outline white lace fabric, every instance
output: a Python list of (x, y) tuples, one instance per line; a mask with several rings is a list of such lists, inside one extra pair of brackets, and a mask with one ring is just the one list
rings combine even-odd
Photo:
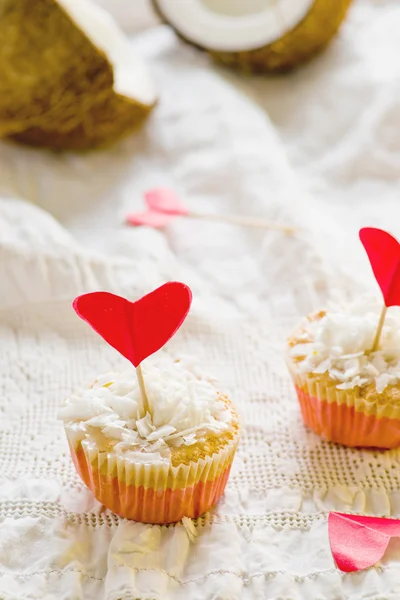
[[(207, 58), (180, 44), (164, 27), (145, 33), (136, 44), (152, 63), (162, 100), (145, 130), (111, 150), (86, 156), (56, 156), (3, 143), (0, 149), (0, 593), (3, 600), (343, 600), (398, 600), (400, 587), (400, 544), (393, 540), (381, 564), (362, 573), (344, 574), (336, 569), (329, 549), (327, 515), (330, 510), (400, 517), (399, 451), (378, 452), (350, 449), (326, 443), (305, 428), (283, 358), (285, 338), (302, 315), (321, 308), (337, 289), (345, 299), (375, 285), (356, 233), (360, 225), (381, 225), (400, 235), (396, 163), (400, 150), (399, 141), (387, 126), (399, 120), (395, 72), (399, 64), (383, 60), (399, 51), (400, 10), (394, 1), (357, 3), (339, 41), (318, 61), (288, 78), (245, 80), (210, 68)], [(63, 399), (102, 372), (127, 367), (127, 363), (77, 318), (70, 306), (75, 294), (103, 288), (133, 299), (172, 278), (190, 284), (194, 295), (193, 310), (181, 330), (162, 352), (192, 354), (216, 377), (238, 407), (242, 421), (242, 437), (226, 492), (216, 510), (195, 522), (196, 535), (183, 523), (161, 528), (122, 520), (99, 504), (75, 473), (57, 411)], [(142, 192), (157, 185), (170, 185), (185, 197), (192, 210), (240, 213), (284, 220), (306, 229), (289, 238), (278, 232), (251, 231), (222, 224), (179, 219), (164, 232), (124, 227), (124, 214), (142, 208)], [(331, 111), (336, 96), (339, 110)]]

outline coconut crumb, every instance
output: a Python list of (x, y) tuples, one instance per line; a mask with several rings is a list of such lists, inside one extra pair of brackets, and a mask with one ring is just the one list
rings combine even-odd
[(193, 544), (198, 534), (197, 529), (194, 524), (193, 520), (189, 518), (184, 516), (182, 519), (182, 523), (185, 529), (190, 542)]

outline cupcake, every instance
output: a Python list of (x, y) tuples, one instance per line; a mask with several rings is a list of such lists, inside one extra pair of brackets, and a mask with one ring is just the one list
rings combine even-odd
[(122, 517), (148, 523), (164, 524), (178, 521), (184, 517), (196, 517), (207, 511), (217, 503), (224, 491), (237, 445), (239, 427), (237, 414), (230, 400), (218, 391), (214, 381), (204, 374), (198, 366), (188, 359), (174, 360), (166, 359), (143, 366), (149, 409), (145, 414), (138, 382), (133, 369), (120, 373), (109, 373), (97, 378), (91, 387), (73, 395), (66, 401), (59, 414), (64, 423), (73, 461), (81, 478), (101, 503)]
[(377, 351), (371, 352), (382, 306), (366, 300), (346, 307), (338, 307), (306, 317), (288, 340), (287, 362), (296, 390), (305, 424), (324, 439), (353, 447), (393, 448), (400, 445), (400, 309), (394, 306), (387, 314)]

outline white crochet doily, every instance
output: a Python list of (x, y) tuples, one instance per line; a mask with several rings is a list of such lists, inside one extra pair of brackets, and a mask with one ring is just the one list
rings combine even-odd
[[(337, 288), (347, 298), (375, 285), (357, 236), (358, 226), (381, 224), (399, 235), (398, 175), (400, 144), (395, 132), (400, 123), (396, 82), (399, 46), (400, 10), (393, 1), (357, 4), (340, 39), (316, 62), (288, 78), (247, 80), (211, 68), (206, 58), (178, 43), (163, 27), (143, 34), (136, 44), (152, 63), (162, 100), (145, 130), (107, 152), (81, 156), (56, 156), (4, 143), (0, 145), (0, 356), (0, 596), (5, 600), (324, 600), (399, 599), (400, 590), (400, 544), (394, 540), (380, 565), (364, 572), (345, 575), (336, 569), (330, 552), (326, 518), (330, 509), (400, 517), (400, 452), (356, 451), (325, 443), (304, 427), (283, 359), (284, 338), (302, 314), (319, 308)], [(71, 300), (77, 294), (101, 288), (135, 298), (171, 278), (187, 282), (194, 292), (193, 310), (181, 331), (163, 351), (193, 353), (231, 395), (242, 416), (243, 434), (225, 496), (215, 512), (195, 522), (196, 536), (188, 525), (154, 527), (121, 520), (97, 503), (76, 475), (57, 413), (61, 400), (100, 372), (127, 364), (72, 313)], [(123, 227), (124, 214), (141, 206), (143, 190), (158, 185), (169, 185), (185, 196), (192, 209), (276, 217), (307, 229), (290, 237), (214, 223), (178, 220), (164, 232)]]

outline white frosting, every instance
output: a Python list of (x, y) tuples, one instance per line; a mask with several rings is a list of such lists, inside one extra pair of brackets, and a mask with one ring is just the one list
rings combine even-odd
[(337, 389), (349, 389), (375, 382), (378, 393), (382, 393), (386, 387), (400, 383), (400, 310), (397, 306), (390, 308), (387, 313), (381, 337), (378, 351), (370, 354), (383, 304), (367, 298), (362, 298), (347, 307), (337, 306), (329, 310), (325, 316), (318, 320), (312, 321), (305, 319), (301, 325), (305, 332), (296, 338), (300, 341), (289, 350), (290, 358), (299, 360), (294, 362), (296, 368), (300, 373), (328, 374), (330, 378), (338, 382)]
[(208, 434), (219, 434), (230, 429), (231, 413), (220, 397), (212, 379), (205, 375), (194, 362), (187, 359), (177, 361), (167, 358), (154, 364), (148, 362), (142, 367), (151, 413), (144, 414), (140, 390), (133, 367), (123, 373), (109, 373), (98, 378), (92, 387), (70, 397), (59, 412), (59, 416), (76, 440), (87, 440), (105, 449), (112, 447), (114, 451), (128, 453), (132, 460), (145, 462), (169, 458), (171, 446), (192, 445)]

